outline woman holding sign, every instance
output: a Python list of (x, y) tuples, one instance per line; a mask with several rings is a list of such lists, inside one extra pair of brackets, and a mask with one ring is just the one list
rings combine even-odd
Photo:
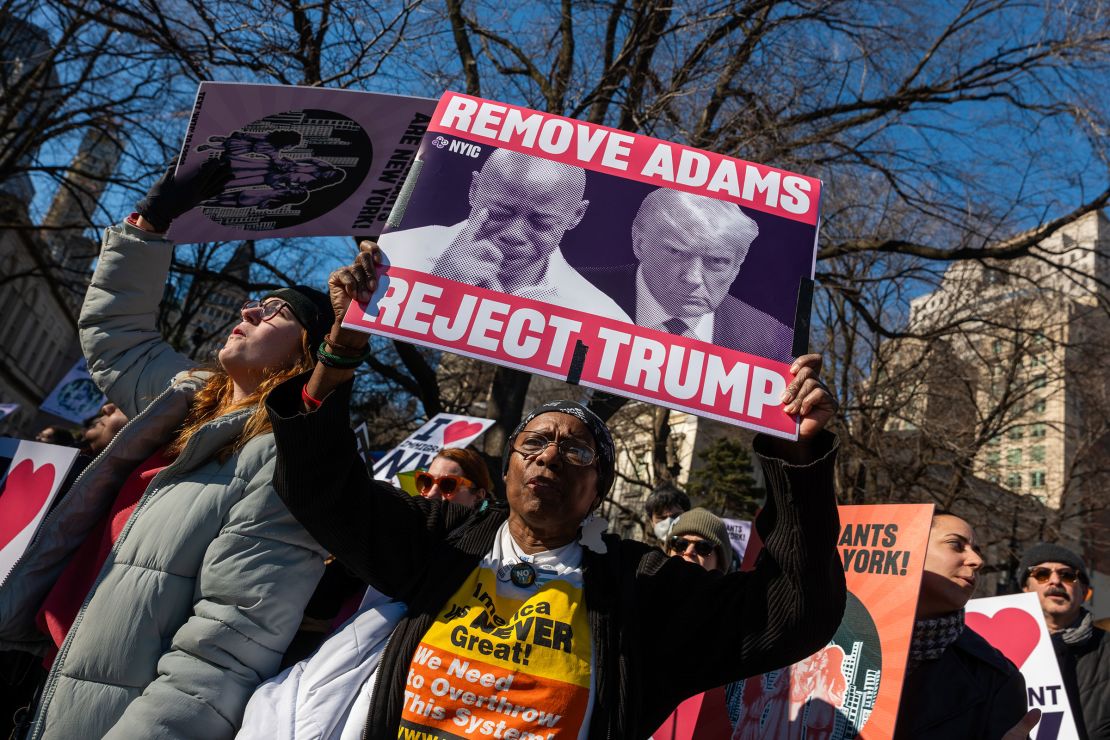
[[(845, 601), (844, 575), (836, 550), (838, 520), (832, 485), (836, 440), (824, 428), (836, 405), (817, 377), (821, 358), (811, 355), (794, 362), (796, 377), (784, 395), (787, 411), (802, 416), (800, 441), (756, 438), (771, 494), (757, 523), (768, 547), (756, 570), (747, 573), (715, 574), (644, 544), (604, 534), (604, 521), (592, 517), (614, 480), (614, 446), (607, 426), (585, 407), (565, 400), (544, 404), (525, 416), (503, 451), (502, 469), (508, 502), (472, 510), (446, 502), (409, 496), (367, 476), (347, 421), (352, 371), (332, 363), (276, 388), (268, 401), (279, 451), (274, 484), (292, 511), (323, 545), (379, 591), (408, 605), (372, 677), (368, 714), (350, 717), (341, 737), (503, 737), (634, 738), (646, 736), (685, 698), (715, 686), (791, 664), (825, 645), (839, 624)], [(339, 324), (352, 298), (368, 303), (376, 287), (377, 247), (366, 242), (356, 262), (331, 276), (330, 287), (336, 322), (330, 337), (355, 359), (364, 351), (368, 338)], [(698, 629), (675, 628), (694, 622)]]
[(125, 223), (109, 227), (79, 320), (80, 336), (92, 375), (107, 397), (131, 419), (83, 473), (46, 520), (0, 590), (0, 645), (45, 654), (50, 670), (33, 716), (32, 738), (231, 738), (251, 693), (262, 680), (274, 674), (324, 567), (323, 550), (289, 513), (271, 486), (276, 450), (264, 404), (274, 386), (315, 366), (314, 351), (331, 323), (331, 307), (324, 293), (303, 287), (281, 289), (245, 305), (214, 366), (202, 369), (164, 342), (155, 325), (174, 246), (162, 237), (171, 220), (219, 189), (227, 174), (213, 162), (192, 176), (176, 180), (170, 170)]

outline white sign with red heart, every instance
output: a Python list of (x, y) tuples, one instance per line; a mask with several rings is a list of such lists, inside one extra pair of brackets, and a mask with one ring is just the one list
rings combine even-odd
[(427, 467), (440, 449), (448, 447), (461, 448), (467, 446), (488, 429), (495, 422), (485, 418), (439, 413), (374, 464), (373, 471), (374, 477), (381, 480), (391, 480), (399, 473)]
[(1032, 593), (1021, 593), (1011, 595), (969, 600), (966, 609), (966, 624), (1012, 661), (1021, 671), (1025, 679), (1029, 708), (1040, 708), (1043, 717), (1030, 736), (1035, 740), (1078, 740), (1078, 735), (1056, 657), (1040, 606), (1038, 595)]
[(74, 448), (8, 438), (0, 438), (0, 586), (5, 581), (11, 570), (30, 543), (39, 525), (57, 494), (78, 451)]

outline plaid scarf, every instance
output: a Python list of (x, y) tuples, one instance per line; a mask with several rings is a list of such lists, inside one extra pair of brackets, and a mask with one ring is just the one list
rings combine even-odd
[(964, 609), (936, 618), (915, 620), (909, 655), (909, 659), (911, 668), (924, 661), (935, 660), (959, 637), (964, 628)]

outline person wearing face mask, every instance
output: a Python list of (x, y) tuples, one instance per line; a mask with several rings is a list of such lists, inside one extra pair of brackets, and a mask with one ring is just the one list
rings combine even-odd
[(666, 549), (666, 542), (671, 533), (671, 528), (678, 517), (683, 513), (690, 510), (691, 502), (687, 494), (672, 483), (664, 483), (656, 488), (647, 498), (644, 505), (646, 516), (654, 536), (662, 548)]
[(0, 648), (16, 646), (44, 657), (50, 671), (28, 718), (32, 740), (83, 738), (231, 738), (252, 690), (274, 672), (300, 621), (304, 605), (324, 570), (324, 551), (288, 512), (272, 486), (276, 450), (264, 401), (279, 383), (313, 368), (331, 325), (332, 308), (326, 294), (305, 286), (282, 288), (245, 304), (214, 365), (201, 367), (162, 340), (155, 323), (175, 245), (163, 237), (172, 220), (219, 190), (229, 174), (214, 160), (193, 174), (177, 178), (172, 166), (124, 222), (108, 228), (79, 319), (80, 337), (91, 375), (111, 402), (129, 419), (46, 519), (0, 589)]
[(974, 531), (967, 521), (946, 511), (937, 511), (933, 517), (895, 734), (896, 740), (951, 740), (955, 738), (986, 740), (1025, 738), (1039, 718), (1039, 711), (1027, 712), (1025, 682), (1017, 667), (979, 635), (964, 625), (964, 607), (973, 595), (983, 561)]
[(1024, 591), (1036, 593), (1050, 634), (1078, 731), (1082, 740), (1110, 740), (1110, 633), (1093, 625), (1093, 614), (1082, 606), (1093, 595), (1086, 564), (1078, 554), (1067, 548), (1051, 543), (1041, 543), (1025, 550), (1018, 568)]
[[(757, 522), (768, 551), (753, 572), (713, 573), (649, 545), (604, 534), (605, 523), (592, 515), (609, 492), (615, 476), (615, 446), (605, 423), (578, 402), (556, 401), (534, 408), (507, 437), (501, 462), (507, 501), (476, 509), (408, 495), (368, 476), (347, 419), (352, 373), (328, 367), (287, 382), (268, 399), (280, 454), (274, 482), (290, 509), (327, 549), (379, 591), (408, 605), (376, 667), (367, 714), (349, 717), (352, 736), (531, 736), (644, 738), (685, 698), (736, 679), (786, 666), (827, 644), (842, 617), (847, 592), (835, 542), (839, 530), (832, 475), (836, 441), (824, 428), (836, 409), (835, 401), (818, 379), (821, 357), (809, 354), (792, 363), (794, 378), (784, 393), (785, 411), (800, 416), (800, 439), (795, 442), (759, 436), (755, 442), (768, 482), (768, 502)], [(350, 299), (370, 300), (376, 287), (376, 247), (366, 242), (356, 264), (332, 274), (331, 285), (338, 324)], [(368, 336), (346, 330), (336, 340), (352, 347), (365, 346)], [(693, 613), (700, 625), (659, 643)]]

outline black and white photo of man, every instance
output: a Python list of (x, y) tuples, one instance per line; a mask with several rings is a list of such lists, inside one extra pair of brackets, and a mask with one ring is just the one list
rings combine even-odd
[(649, 193), (640, 205), (631, 228), (633, 251), (638, 263), (582, 270), (584, 275), (620, 305), (638, 325), (785, 362), (791, 362), (793, 330), (774, 317), (728, 293), (753, 243), (759, 234), (758, 225), (735, 204), (713, 198), (669, 189), (658, 189)]
[(468, 192), (469, 218), (452, 226), (427, 226), (384, 234), (380, 241), (389, 265), (413, 269), (475, 286), (571, 308), (626, 322), (630, 319), (615, 303), (568, 264), (559, 248), (565, 233), (578, 226), (590, 204), (585, 198), (586, 172), (581, 168), (504, 149), (494, 150), (479, 170), (472, 173)]

